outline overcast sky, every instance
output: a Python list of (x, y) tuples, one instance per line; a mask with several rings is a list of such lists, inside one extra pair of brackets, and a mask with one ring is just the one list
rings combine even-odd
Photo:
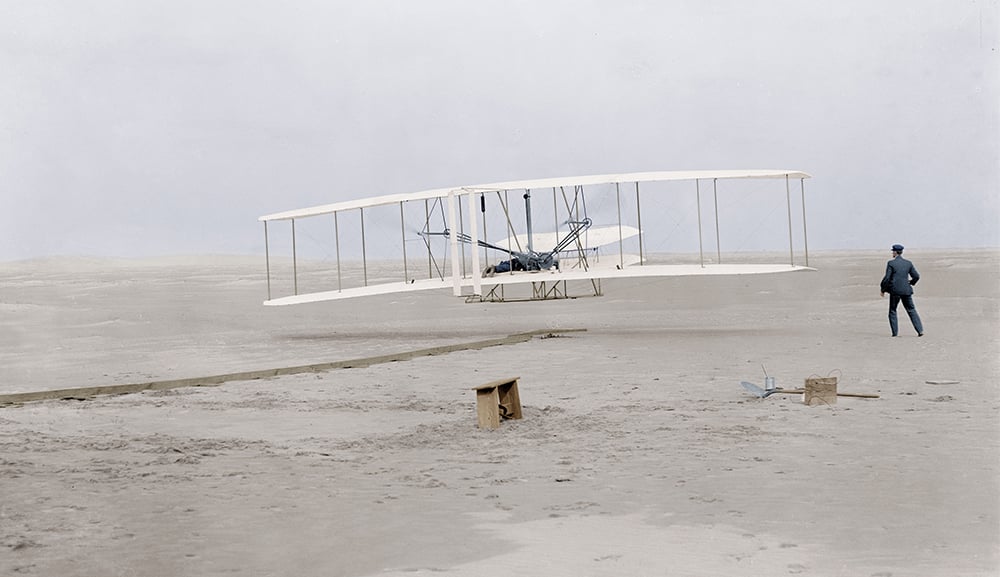
[(1000, 20), (997, 0), (703, 1), (302, 1), (0, 0), (0, 261), (52, 255), (135, 256), (263, 252), (261, 214), (368, 196), (495, 181), (631, 171), (754, 168), (796, 169), (813, 174), (806, 186), (811, 249), (885, 248), (897, 241), (915, 248), (1000, 246)]

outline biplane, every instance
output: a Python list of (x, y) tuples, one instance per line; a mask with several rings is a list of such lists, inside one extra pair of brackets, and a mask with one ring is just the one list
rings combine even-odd
[[(808, 173), (787, 170), (706, 170), (646, 172), (539, 179), (452, 187), (400, 194), (389, 194), (260, 216), (264, 226), (268, 294), (264, 305), (276, 306), (437, 289), (450, 289), (455, 296), (478, 302), (515, 300), (513, 287), (530, 287), (530, 300), (570, 298), (570, 282), (584, 285), (586, 294), (602, 295), (601, 280), (675, 276), (764, 274), (809, 271), (804, 182)], [(722, 251), (719, 200), (720, 181), (727, 186), (738, 181), (771, 182), (765, 194), (782, 193), (781, 212), (787, 213), (787, 262), (741, 262)], [(687, 259), (658, 257), (662, 244), (651, 247), (649, 230), (678, 229), (681, 221), (678, 212), (692, 212), (687, 237), (697, 236), (697, 259), (689, 249)], [(710, 189), (714, 210), (715, 254), (705, 255), (703, 201)], [(282, 222), (290, 225), (290, 243), (276, 253), (272, 228)], [(801, 230), (793, 225), (792, 181), (798, 181), (801, 210)], [(325, 246), (320, 259), (304, 259), (303, 234), (315, 245)], [(665, 209), (656, 201), (679, 195), (688, 199), (683, 211)], [(280, 277), (284, 294), (276, 297), (271, 290)], [(801, 262), (796, 264), (796, 237), (800, 232)], [(322, 263), (308, 272), (303, 271), (305, 262)], [(290, 267), (290, 279), (275, 270)], [(686, 238), (684, 245), (693, 249), (692, 238)], [(312, 233), (301, 232), (307, 223)], [(490, 241), (491, 234), (505, 238)]]

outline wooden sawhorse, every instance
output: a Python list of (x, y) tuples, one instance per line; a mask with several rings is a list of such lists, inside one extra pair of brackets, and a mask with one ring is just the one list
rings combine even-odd
[(518, 386), (519, 376), (514, 378), (500, 379), (472, 388), (476, 391), (478, 424), (480, 428), (496, 429), (500, 426), (501, 418), (508, 419), (522, 419), (522, 411), (519, 397)]

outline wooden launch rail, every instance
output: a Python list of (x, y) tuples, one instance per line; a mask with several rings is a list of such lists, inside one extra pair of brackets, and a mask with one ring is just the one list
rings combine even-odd
[[(875, 394), (857, 393), (847, 393), (837, 392), (838, 397), (870, 398), (880, 398), (880, 395)], [(805, 389), (777, 389), (771, 394), (805, 394)]]
[(0, 406), (36, 401), (63, 399), (86, 399), (102, 395), (114, 395), (188, 387), (216, 386), (229, 381), (247, 381), (303, 373), (314, 373), (337, 369), (366, 367), (378, 364), (410, 360), (418, 357), (440, 355), (462, 350), (476, 350), (489, 347), (527, 342), (536, 337), (572, 332), (583, 332), (587, 329), (545, 329), (510, 335), (506, 337), (415, 350), (379, 356), (313, 364), (224, 374), (202, 377), (89, 387), (67, 388), (8, 394), (0, 394)]

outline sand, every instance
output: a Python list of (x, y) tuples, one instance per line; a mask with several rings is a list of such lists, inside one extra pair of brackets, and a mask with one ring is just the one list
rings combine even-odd
[[(881, 576), (996, 575), (1000, 570), (1000, 294), (998, 250), (908, 253), (924, 276), (914, 297), (928, 334), (918, 339), (902, 313), (900, 338), (890, 338), (878, 286), (888, 251), (811, 254), (815, 273), (707, 279), (660, 279), (604, 284), (605, 296), (544, 303), (466, 304), (445, 291), (283, 308), (261, 307), (265, 291), (261, 258), (212, 257), (126, 261), (59, 259), (0, 264), (0, 394), (160, 380), (333, 361), (487, 339), (533, 330), (586, 329), (535, 337), (529, 341), (365, 367), (80, 400), (56, 400), (0, 406), (0, 575), (458, 576), (543, 575), (842, 575)], [(800, 396), (753, 397), (739, 386), (741, 379), (763, 385), (762, 364), (782, 387), (799, 387), (808, 376), (838, 375), (840, 391), (879, 394), (879, 399), (844, 398), (830, 406), (804, 406)], [(477, 429), (473, 385), (519, 375), (524, 417), (492, 431)]]

